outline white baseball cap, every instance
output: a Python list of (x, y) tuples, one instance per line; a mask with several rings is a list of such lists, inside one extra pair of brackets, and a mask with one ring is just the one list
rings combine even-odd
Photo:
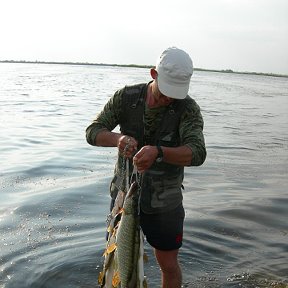
[(193, 73), (193, 64), (191, 59), (189, 55), (184, 51), (175, 47), (168, 47), (160, 56), (157, 61), (156, 70), (158, 74), (157, 79), (158, 88), (162, 94), (168, 97), (176, 99), (184, 99), (188, 95), (190, 80)]

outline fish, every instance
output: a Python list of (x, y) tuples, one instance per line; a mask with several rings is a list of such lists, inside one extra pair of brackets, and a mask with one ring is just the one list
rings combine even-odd
[[(115, 203), (110, 216), (110, 222), (108, 228), (109, 235), (104, 254), (104, 258), (103, 270), (100, 272), (98, 280), (100, 287), (111, 288), (147, 288), (147, 283), (144, 274), (144, 236), (139, 224), (138, 207), (139, 194), (138, 191), (138, 184), (133, 182), (125, 196), (124, 202), (123, 199), (123, 192), (119, 191)], [(121, 202), (123, 202), (123, 207), (121, 207)]]
[[(137, 250), (139, 249), (136, 241), (138, 237), (138, 232), (136, 228), (137, 224), (137, 218), (135, 217), (137, 206), (138, 202), (135, 196), (136, 194), (137, 186), (136, 182), (133, 182), (126, 196), (124, 201), (121, 219), (116, 235), (116, 243), (117, 249), (116, 254), (118, 259), (119, 267), (118, 266), (121, 285), (121, 287), (127, 287), (132, 286), (135, 277), (132, 277), (133, 273), (133, 267), (135, 267), (135, 262), (134, 258), (138, 256)], [(128, 286), (131, 280), (132, 284)]]

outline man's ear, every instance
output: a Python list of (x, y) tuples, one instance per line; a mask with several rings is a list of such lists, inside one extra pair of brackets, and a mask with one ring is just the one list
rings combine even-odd
[(156, 70), (153, 68), (150, 70), (150, 74), (152, 78), (152, 79), (156, 79), (158, 74)]

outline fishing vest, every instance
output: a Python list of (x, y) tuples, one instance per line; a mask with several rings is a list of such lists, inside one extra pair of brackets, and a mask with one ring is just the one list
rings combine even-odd
[[(138, 142), (138, 151), (145, 145), (158, 145), (168, 147), (175, 147), (180, 146), (179, 125), (181, 116), (185, 108), (186, 100), (174, 100), (167, 108), (153, 138), (154, 139), (145, 139), (144, 134), (144, 118), (145, 100), (148, 84), (137, 84), (139, 85), (127, 86), (122, 91), (122, 98), (120, 121), (120, 130), (122, 134), (134, 137)], [(184, 167), (170, 164), (162, 162), (158, 163), (155, 162), (149, 169), (142, 174), (141, 191), (141, 198), (140, 202), (141, 208), (145, 213), (159, 213), (171, 210), (175, 208), (181, 203), (183, 198), (181, 189), (184, 175)], [(115, 175), (111, 186), (119, 189), (119, 185), (123, 178), (120, 174), (123, 158), (119, 153), (118, 158), (118, 163), (115, 170)], [(132, 171), (132, 164), (130, 168)], [(118, 178), (118, 185), (116, 184)]]

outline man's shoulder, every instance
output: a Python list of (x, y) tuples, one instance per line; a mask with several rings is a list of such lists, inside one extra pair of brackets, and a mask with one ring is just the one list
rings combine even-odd
[(194, 111), (198, 111), (200, 108), (196, 101), (191, 97), (188, 94), (183, 100), (179, 100), (181, 103), (184, 110), (185, 112), (185, 110), (189, 112), (190, 110), (190, 112)]
[(183, 99), (184, 102), (189, 105), (199, 105), (195, 102), (197, 101), (190, 96), (188, 95), (187, 94), (186, 98)]
[(120, 94), (125, 94), (129, 95), (136, 94), (140, 93), (147, 85), (147, 83), (139, 83), (137, 84), (132, 84), (124, 86), (123, 88), (119, 90), (122, 93)]
[(141, 84), (137, 84), (127, 85), (117, 90), (112, 98), (113, 99), (113, 103), (118, 103), (120, 106), (122, 102), (123, 103), (128, 100), (128, 101), (132, 101), (132, 99), (135, 99), (137, 95), (141, 95), (144, 90), (144, 89), (147, 84), (143, 83), (139, 83)]
[(178, 112), (180, 116), (181, 121), (185, 121), (188, 119), (192, 119), (200, 117), (201, 119), (201, 111), (200, 107), (195, 100), (191, 97), (187, 95), (187, 97), (182, 100), (180, 100), (180, 103), (183, 105), (180, 105)]

